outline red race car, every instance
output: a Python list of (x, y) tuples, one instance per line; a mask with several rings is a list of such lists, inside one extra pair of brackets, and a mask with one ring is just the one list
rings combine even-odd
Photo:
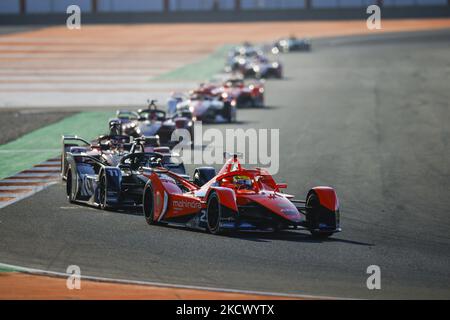
[(228, 101), (233, 104), (238, 108), (253, 107), (264, 107), (264, 86), (262, 82), (254, 82), (250, 84), (244, 82), (244, 80), (240, 78), (230, 78), (224, 82), (222, 86), (218, 87), (214, 92), (220, 95), (223, 101)]
[(274, 231), (291, 228), (299, 228), (309, 230), (313, 236), (326, 238), (334, 233), (341, 231), (339, 223), (339, 202), (334, 190), (329, 187), (315, 187), (308, 192), (306, 201), (296, 200), (292, 196), (281, 192), (280, 189), (287, 188), (286, 184), (276, 183), (272, 177), (266, 170), (258, 168), (252, 169), (246, 169), (241, 166), (237, 155), (232, 155), (217, 175), (214, 169), (207, 167), (197, 168), (194, 173), (194, 183), (184, 179), (177, 175), (162, 168), (144, 169), (143, 173), (148, 179), (143, 194), (143, 213), (148, 224), (168, 223), (206, 230), (213, 234), (217, 234), (227, 230), (242, 230), (246, 229)]

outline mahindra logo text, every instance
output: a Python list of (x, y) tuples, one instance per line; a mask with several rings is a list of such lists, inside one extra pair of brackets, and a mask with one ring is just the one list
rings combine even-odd
[(192, 201), (180, 200), (174, 200), (173, 202), (173, 206), (181, 208), (186, 208), (201, 209), (201, 204), (197, 202)]

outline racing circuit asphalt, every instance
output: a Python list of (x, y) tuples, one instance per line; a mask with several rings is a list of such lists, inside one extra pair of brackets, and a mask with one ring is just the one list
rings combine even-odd
[[(283, 56), (286, 80), (266, 82), (267, 110), (239, 110), (240, 126), (246, 128), (280, 128), (280, 170), (276, 180), (289, 183), (288, 192), (304, 197), (309, 188), (315, 185), (332, 185), (337, 191), (341, 204), (343, 232), (326, 241), (312, 240), (307, 232), (287, 231), (277, 235), (264, 233), (240, 233), (230, 236), (216, 236), (180, 228), (148, 226), (139, 214), (110, 212), (69, 204), (64, 195), (63, 184), (58, 184), (0, 211), (0, 262), (62, 272), (71, 264), (79, 265), (84, 275), (249, 290), (361, 298), (450, 298), (450, 206), (449, 89), (450, 67), (450, 30), (414, 34), (351, 38), (317, 41), (311, 53), (290, 54)], [(381, 290), (367, 290), (366, 285), (366, 267), (377, 264), (381, 269)]]

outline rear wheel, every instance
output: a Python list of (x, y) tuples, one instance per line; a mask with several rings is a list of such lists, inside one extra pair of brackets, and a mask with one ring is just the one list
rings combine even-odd
[(66, 192), (67, 198), (71, 203), (75, 202), (75, 198), (73, 194), (74, 187), (73, 182), (72, 175), (72, 171), (69, 169), (67, 172), (66, 188)]
[(224, 109), (224, 117), (228, 123), (232, 123), (236, 122), (236, 108), (232, 106), (230, 102), (225, 102)]
[(208, 199), (206, 216), (207, 220), (207, 230), (212, 234), (216, 234), (220, 233), (220, 227), (221, 209), (219, 199), (216, 193), (214, 191), (209, 197)]
[(308, 225), (310, 229), (311, 235), (315, 238), (321, 239), (325, 239), (329, 237), (334, 233), (332, 232), (322, 232), (314, 230), (314, 229), (318, 229), (319, 224), (318, 221), (318, 212), (320, 208), (320, 202), (316, 194), (315, 193), (311, 193), (306, 200), (307, 214)]
[(105, 172), (102, 172), (99, 183), (99, 205), (100, 209), (105, 210), (107, 207), (107, 180)]

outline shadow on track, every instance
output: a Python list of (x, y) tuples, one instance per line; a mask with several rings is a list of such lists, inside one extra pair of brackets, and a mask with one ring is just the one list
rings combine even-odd
[(213, 235), (206, 233), (206, 231), (181, 226), (166, 224), (162, 224), (158, 225), (154, 225), (157, 227), (166, 228), (183, 232), (202, 233), (208, 236), (215, 237), (222, 237), (232, 239), (236, 239), (257, 242), (287, 241), (305, 243), (317, 243), (336, 242), (362, 246), (367, 246), (371, 247), (376, 245), (374, 244), (354, 240), (331, 237), (327, 239), (320, 239), (312, 237), (310, 234), (297, 231), (289, 230), (276, 232), (276, 233), (268, 231), (232, 231), (218, 235)]
[(237, 238), (243, 240), (253, 241), (258, 242), (268, 242), (280, 240), (283, 241), (288, 241), (308, 243), (338, 242), (351, 244), (365, 246), (374, 246), (374, 244), (352, 240), (347, 239), (335, 238), (331, 237), (327, 239), (321, 239), (315, 238), (308, 234), (296, 231), (280, 231), (275, 233), (271, 232), (256, 232), (236, 231), (238, 232), (222, 235), (230, 238)]
[(278, 106), (269, 105), (259, 108), (257, 108), (257, 110), (266, 111), (279, 109), (282, 107)]
[[(225, 122), (215, 122), (217, 123), (211, 122), (205, 122), (202, 124), (206, 127), (211, 127), (213, 128), (217, 126), (224, 126), (229, 125), (227, 126), (234, 125), (247, 125), (252, 123), (256, 123), (256, 121), (242, 121), (238, 120), (236, 121), (231, 123)], [(262, 108), (257, 109), (260, 110), (264, 108)]]
[[(312, 237), (307, 231), (301, 232), (298, 230), (285, 230), (276, 232), (268, 231), (251, 231), (239, 230), (237, 231), (230, 231), (220, 235), (209, 235), (212, 237), (224, 237), (232, 239), (236, 239), (249, 241), (258, 242), (286, 241), (306, 243), (312, 243), (335, 242), (344, 243), (362, 246), (367, 246), (371, 247), (376, 245), (375, 244), (340, 238), (334, 238), (333, 236), (327, 239), (321, 239)], [(84, 203), (78, 203), (73, 205), (101, 212), (107, 212), (137, 216), (143, 216), (142, 209), (141, 207), (113, 208), (103, 210)], [(205, 231), (182, 226), (168, 224), (164, 224), (156, 225), (155, 226), (164, 228), (175, 229), (181, 231), (207, 234)]]

